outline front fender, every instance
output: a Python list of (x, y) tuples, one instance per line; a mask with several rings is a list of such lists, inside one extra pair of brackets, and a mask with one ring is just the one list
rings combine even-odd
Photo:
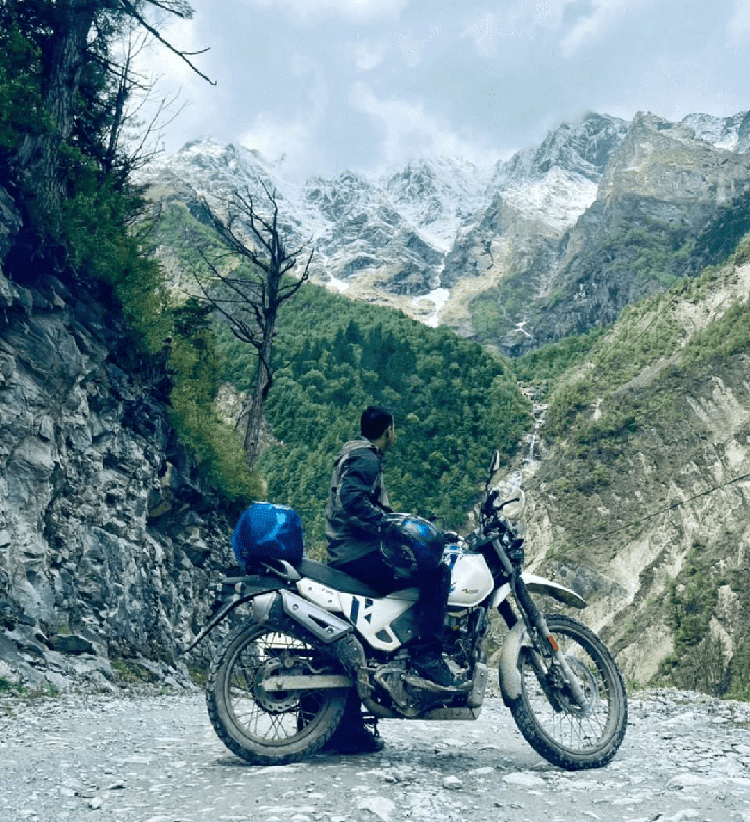
[(587, 602), (573, 590), (545, 578), (540, 577), (523, 572), (521, 576), (529, 592), (551, 596), (564, 604), (581, 609), (587, 606)]
[(518, 668), (518, 659), (522, 648), (529, 643), (529, 637), (524, 623), (519, 620), (509, 633), (502, 648), (499, 661), (499, 683), (503, 700), (507, 707), (521, 696), (522, 690), (522, 681), (520, 672)]

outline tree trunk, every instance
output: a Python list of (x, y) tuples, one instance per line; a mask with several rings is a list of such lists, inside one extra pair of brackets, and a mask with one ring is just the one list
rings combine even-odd
[[(248, 261), (252, 267), (249, 279), (228, 277), (199, 249), (200, 253), (218, 281), (226, 287), (226, 294), (212, 293), (197, 279), (204, 297), (227, 320), (232, 331), (238, 339), (253, 346), (258, 356), (255, 384), (251, 399), (237, 423), (236, 429), (243, 432), (243, 442), (248, 466), (252, 469), (260, 454), (260, 439), (264, 418), (264, 406), (273, 381), (272, 355), (274, 331), (280, 305), (295, 295), (307, 279), (312, 251), (300, 279), (283, 282), (283, 278), (293, 269), (304, 246), (290, 253), (285, 248), (278, 226), (278, 205), (275, 192), (269, 191), (261, 180), (261, 184), (270, 203), (272, 214), (269, 220), (256, 211), (251, 192), (244, 196), (235, 191), (228, 221), (218, 217), (204, 201), (216, 229), (233, 254)], [(250, 244), (243, 232), (236, 230), (241, 215), (251, 236)]]
[(101, 4), (87, 0), (58, 0), (53, 10), (55, 35), (44, 58), (44, 74), (43, 83), (44, 109), (50, 120), (50, 126), (43, 133), (27, 135), (18, 150), (18, 164), (31, 194), (37, 212), (44, 216), (53, 235), (57, 234), (61, 221), (62, 204), (66, 189), (66, 169), (60, 148), (68, 141), (72, 132), (75, 100), (78, 92), (87, 37)]
[(270, 368), (270, 358), (272, 353), (273, 327), (266, 329), (259, 354), (254, 391), (247, 412), (247, 422), (244, 435), (244, 447), (248, 465), (251, 469), (260, 455), (260, 439), (263, 423), (265, 401), (271, 387), (272, 375)]

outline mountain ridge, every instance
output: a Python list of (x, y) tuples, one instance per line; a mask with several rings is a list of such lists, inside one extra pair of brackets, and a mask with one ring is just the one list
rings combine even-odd
[[(152, 196), (191, 202), (204, 197), (221, 206), (233, 189), (248, 190), (262, 206), (265, 196), (260, 182), (277, 194), (283, 227), (292, 246), (310, 242), (316, 251), (310, 271), (312, 281), (365, 300), (399, 308), (413, 318), (432, 325), (446, 325), (512, 356), (568, 334), (611, 322), (628, 303), (666, 286), (654, 278), (634, 289), (618, 279), (619, 297), (605, 298), (600, 277), (598, 298), (585, 313), (579, 309), (591, 273), (579, 276), (581, 247), (591, 244), (591, 236), (644, 228), (644, 219), (689, 228), (685, 243), (698, 234), (718, 209), (743, 192), (750, 172), (750, 111), (724, 118), (692, 113), (676, 124), (650, 113), (637, 113), (631, 122), (590, 111), (576, 121), (553, 128), (541, 144), (518, 151), (508, 160), (483, 168), (460, 158), (414, 159), (404, 167), (376, 176), (348, 170), (335, 177), (314, 176), (298, 184), (285, 179), (279, 168), (252, 149), (197, 140), (142, 171), (141, 181), (152, 186)], [(545, 322), (552, 294), (565, 311)]]

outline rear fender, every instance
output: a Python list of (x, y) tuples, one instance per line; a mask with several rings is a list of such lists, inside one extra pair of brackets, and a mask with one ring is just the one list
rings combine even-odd
[(213, 615), (207, 624), (198, 634), (191, 644), (179, 653), (186, 654), (194, 648), (221, 622), (234, 610), (240, 605), (268, 592), (276, 591), (284, 588), (284, 583), (278, 579), (262, 576), (228, 577), (215, 586), (215, 600), (212, 611)]

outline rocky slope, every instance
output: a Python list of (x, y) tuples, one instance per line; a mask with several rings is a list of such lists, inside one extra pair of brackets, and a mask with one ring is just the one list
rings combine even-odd
[(750, 695), (750, 657), (746, 626), (750, 605), (747, 589), (750, 494), (750, 306), (750, 257), (747, 241), (733, 262), (631, 308), (599, 343), (585, 363), (568, 375), (553, 394), (541, 434), (542, 456), (529, 461), (525, 469), (528, 540), (534, 567), (573, 586), (592, 603), (585, 614), (613, 647), (628, 679), (645, 683), (658, 673), (681, 687), (697, 688), (716, 694)]
[[(212, 496), (195, 481), (188, 461), (176, 446), (162, 404), (142, 378), (126, 373), (125, 329), (114, 313), (80, 286), (34, 272), (34, 282), (26, 287), (7, 279), (0, 266), (0, 640), (0, 679), (35, 686), (60, 686), (83, 680), (102, 687), (124, 675), (139, 678), (186, 677), (185, 665), (174, 654), (210, 604), (209, 583), (227, 563), (229, 525)], [(0, 257), (20, 221), (3, 192), (0, 239)]]
[[(576, 122), (558, 126), (540, 146), (527, 148), (491, 170), (449, 157), (417, 161), (376, 179), (348, 171), (333, 179), (313, 178), (299, 185), (284, 179), (283, 172), (252, 150), (206, 142), (190, 143), (174, 156), (164, 158), (144, 171), (143, 181), (153, 186), (154, 198), (185, 203), (197, 214), (196, 200), (203, 196), (220, 205), (232, 190), (250, 191), (258, 203), (265, 201), (260, 181), (277, 193), (290, 245), (310, 241), (316, 250), (312, 278), (361, 299), (396, 306), (426, 323), (447, 325), (513, 356), (563, 336), (610, 324), (626, 305), (658, 291), (690, 269), (688, 262), (694, 242), (717, 211), (745, 193), (750, 170), (750, 112), (723, 119), (696, 113), (675, 124), (651, 114), (638, 114), (632, 122), (591, 112)], [(166, 260), (174, 238), (162, 236), (162, 252)]]

